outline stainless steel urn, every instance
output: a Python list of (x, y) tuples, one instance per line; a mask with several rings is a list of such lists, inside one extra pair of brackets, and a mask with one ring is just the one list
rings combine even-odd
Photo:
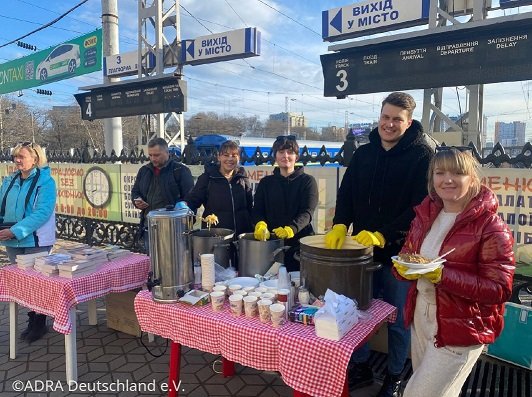
[(191, 260), (189, 232), (192, 228), (194, 213), (187, 207), (176, 209), (171, 207), (150, 211), (147, 216), (149, 244), (149, 253), (151, 265), (150, 277), (148, 281), (148, 287), (151, 291), (153, 300), (162, 303), (175, 303), (182, 296), (191, 289), (193, 280), (193, 270)]

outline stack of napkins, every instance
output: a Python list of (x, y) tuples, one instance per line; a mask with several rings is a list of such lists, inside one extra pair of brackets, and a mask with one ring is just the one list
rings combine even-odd
[(59, 254), (53, 254), (36, 258), (35, 261), (34, 268), (41, 273), (48, 276), (55, 276), (59, 274), (58, 265), (62, 263), (71, 259), (71, 255)]
[(16, 264), (18, 268), (26, 270), (29, 269), (33, 268), (33, 267), (35, 263), (35, 259), (41, 257), (46, 256), (49, 254), (46, 252), (38, 252), (40, 253), (27, 254), (17, 255), (16, 258)]
[(336, 293), (327, 288), (324, 299), (326, 304), (318, 310), (314, 316), (314, 320), (316, 335), (319, 337), (331, 340), (338, 341), (354, 327), (360, 316), (356, 303), (352, 299)]

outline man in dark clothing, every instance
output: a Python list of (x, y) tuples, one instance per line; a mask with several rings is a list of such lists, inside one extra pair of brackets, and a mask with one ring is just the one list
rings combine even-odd
[[(388, 325), (388, 371), (378, 397), (398, 396), (400, 392), (400, 375), (407, 357), (410, 343), (410, 331), (404, 327), (403, 312), (409, 283), (395, 279), (391, 272), (391, 256), (398, 255), (414, 215), (413, 207), (420, 203), (427, 194), (427, 171), (433, 152), (424, 140), (422, 126), (418, 121), (412, 119), (412, 114), (416, 105), (414, 99), (406, 93), (393, 92), (383, 101), (378, 127), (369, 134), (369, 144), (363, 145), (356, 150), (344, 176), (338, 193), (333, 228), (325, 237), (327, 248), (342, 248), (349, 224), (353, 225), (353, 239), (366, 246), (374, 246), (374, 260), (383, 264), (383, 268), (373, 275), (373, 295), (397, 307), (397, 321)], [(351, 390), (373, 383), (373, 374), (367, 362), (370, 348), (366, 344), (353, 355), (349, 370), (349, 383)]]
[(162, 138), (154, 138), (148, 144), (148, 155), (150, 159), (150, 163), (143, 166), (139, 169), (131, 194), (133, 205), (141, 211), (140, 229), (144, 231), (145, 246), (148, 250), (147, 237), (148, 237), (145, 223), (147, 213), (152, 210), (166, 207), (184, 199), (185, 195), (192, 189), (194, 182), (189, 168), (173, 159), (170, 158), (167, 142)]
[(318, 203), (318, 192), (316, 180), (310, 175), (304, 173), (303, 167), (294, 166), (299, 156), (299, 147), (294, 136), (280, 136), (275, 141), (272, 148), (273, 155), (278, 166), (274, 169), (273, 174), (265, 177), (260, 180), (254, 197), (253, 218), (255, 225), (255, 238), (259, 240), (270, 237), (269, 227), (277, 238), (285, 239), (285, 245), (292, 247), (286, 251), (284, 263), (288, 271), (299, 271), (299, 262), (293, 258), (294, 253), (299, 249), (299, 238), (314, 234), (311, 223), (314, 211)]

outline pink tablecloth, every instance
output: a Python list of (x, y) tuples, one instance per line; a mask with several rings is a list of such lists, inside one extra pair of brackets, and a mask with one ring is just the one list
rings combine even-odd
[(22, 270), (13, 265), (0, 268), (0, 301), (12, 301), (36, 311), (54, 317), (53, 329), (60, 333), (67, 334), (71, 332), (72, 325), (69, 318), (69, 310), (76, 305), (114, 292), (122, 292), (140, 287), (146, 282), (150, 264), (148, 256), (137, 254), (133, 254), (105, 264), (96, 272), (88, 275), (73, 279), (46, 276), (34, 270)]
[(280, 371), (285, 383), (294, 389), (316, 397), (327, 397), (340, 396), (344, 385), (348, 361), (353, 351), (369, 338), (384, 321), (395, 321), (396, 309), (392, 306), (379, 300), (373, 300), (367, 312), (368, 318), (360, 322), (339, 342), (326, 340), (315, 336), (314, 327), (293, 323), (288, 323), (277, 329), (268, 324), (263, 324), (256, 318), (250, 319), (243, 316), (235, 318), (230, 314), (227, 305), (223, 312), (213, 312), (210, 306), (194, 307), (183, 304), (162, 304), (152, 301), (149, 291), (140, 291), (135, 300), (135, 310), (142, 330), (168, 338), (183, 345), (222, 356), (231, 361), (261, 370)]

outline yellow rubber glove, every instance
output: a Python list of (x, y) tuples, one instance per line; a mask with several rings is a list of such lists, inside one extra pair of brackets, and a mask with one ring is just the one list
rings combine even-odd
[(289, 226), (285, 226), (287, 227), (279, 227), (272, 230), (275, 235), (279, 238), (284, 239), (289, 239), (294, 237), (294, 233), (292, 228)]
[(257, 240), (262, 241), (268, 240), (270, 237), (270, 232), (268, 231), (267, 224), (263, 221), (259, 221), (255, 226), (254, 234), (254, 238)]
[(325, 236), (325, 244), (326, 248), (331, 249), (339, 249), (343, 246), (347, 232), (347, 227), (343, 224), (336, 224)]
[(440, 282), (441, 281), (443, 266), (441, 266), (430, 272), (424, 274), (421, 276), (427, 279), (431, 282), (431, 283), (436, 284)]
[(363, 230), (353, 237), (356, 242), (363, 245), (367, 247), (374, 246), (381, 248), (383, 248), (385, 244), (385, 240), (383, 235), (379, 232), (370, 232), (366, 230)]
[(406, 266), (402, 265), (395, 261), (393, 261), (393, 265), (401, 277), (402, 277), (408, 280), (416, 280), (422, 276), (418, 274), (404, 274), (410, 269)]

